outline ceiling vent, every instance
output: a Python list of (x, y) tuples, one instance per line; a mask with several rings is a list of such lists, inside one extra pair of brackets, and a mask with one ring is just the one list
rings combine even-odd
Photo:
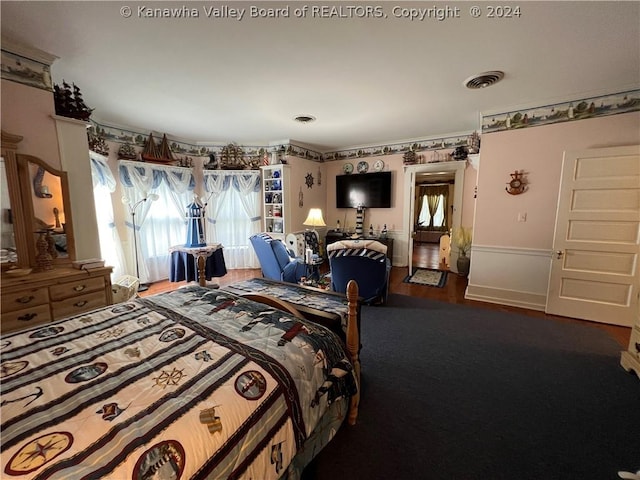
[(300, 115), (293, 118), (297, 122), (305, 124), (310, 123), (316, 120), (317, 119), (313, 116), (309, 115)]
[(504, 78), (504, 72), (500, 71), (491, 71), (478, 74), (473, 76), (465, 80), (464, 84), (467, 88), (472, 89), (480, 89), (488, 87), (498, 82)]

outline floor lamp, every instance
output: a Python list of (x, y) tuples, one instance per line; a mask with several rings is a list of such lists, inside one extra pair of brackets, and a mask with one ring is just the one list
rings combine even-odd
[[(132, 217), (132, 221), (134, 241), (134, 256), (136, 267), (136, 278), (140, 279), (138, 256), (137, 243), (137, 237), (136, 222), (135, 218), (136, 212), (137, 207), (148, 200), (155, 201), (160, 197), (156, 194), (152, 193), (140, 200), (132, 204), (129, 198), (125, 196), (122, 197), (122, 202), (128, 206), (130, 213)], [(139, 284), (137, 291), (142, 292), (148, 290), (149, 286), (146, 284)]]

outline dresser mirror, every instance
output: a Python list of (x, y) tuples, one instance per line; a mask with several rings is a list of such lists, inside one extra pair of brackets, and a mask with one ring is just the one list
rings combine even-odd
[(4, 182), (2, 201), (2, 268), (38, 268), (37, 255), (43, 253), (42, 242), (38, 251), (38, 239), (46, 238), (48, 245), (46, 251), (51, 257), (51, 267), (69, 265), (75, 258), (68, 180), (66, 172), (55, 169), (39, 158), (29, 155), (16, 153), (17, 146), (22, 138), (2, 131), (2, 147), (3, 169), (6, 175), (7, 195), (4, 194)]
[(0, 179), (1, 183), (0, 192), (0, 227), (0, 264), (5, 265), (16, 264), (18, 259), (16, 245), (14, 230), (14, 225), (12, 217), (13, 213), (11, 206), (11, 200), (9, 196), (9, 188), (7, 176), (6, 165), (4, 155), (0, 159)]

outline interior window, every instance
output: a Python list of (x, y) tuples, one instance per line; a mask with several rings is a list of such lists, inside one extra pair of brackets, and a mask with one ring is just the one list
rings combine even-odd
[(431, 225), (436, 227), (440, 227), (444, 226), (445, 217), (444, 212), (444, 196), (439, 194), (438, 199), (438, 205), (435, 213), (433, 216), (433, 223), (431, 224), (431, 216), (429, 210), (426, 194), (422, 199), (422, 207), (418, 218), (418, 222), (420, 226), (427, 227)]

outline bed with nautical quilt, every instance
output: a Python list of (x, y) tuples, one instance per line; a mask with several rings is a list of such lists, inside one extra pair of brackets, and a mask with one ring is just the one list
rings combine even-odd
[(260, 479), (299, 478), (303, 468), (333, 436), (345, 418), (356, 423), (359, 373), (355, 308), (357, 286), (352, 294), (353, 313), (347, 345), (328, 329), (299, 317), (293, 309), (276, 308), (277, 298), (263, 303), (228, 292), (193, 286), (104, 308), (42, 326), (1, 336), (1, 477), (21, 479), (133, 479)]

